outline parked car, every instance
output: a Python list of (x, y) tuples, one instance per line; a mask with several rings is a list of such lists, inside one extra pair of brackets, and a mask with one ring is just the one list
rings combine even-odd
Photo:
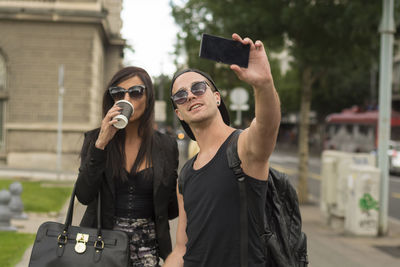
[(389, 144), (388, 157), (389, 155), (389, 172), (392, 174), (400, 174), (400, 142), (398, 141), (390, 141)]

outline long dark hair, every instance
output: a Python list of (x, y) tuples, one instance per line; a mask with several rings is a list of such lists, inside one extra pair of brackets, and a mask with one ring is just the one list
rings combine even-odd
[[(129, 66), (118, 71), (111, 79), (107, 86), (103, 96), (103, 103), (102, 112), (104, 117), (110, 108), (114, 105), (114, 101), (108, 91), (109, 87), (117, 85), (124, 81), (136, 76), (142, 80), (146, 88), (145, 90), (146, 98), (146, 107), (144, 112), (139, 120), (138, 136), (142, 138), (142, 142), (134, 164), (130, 173), (136, 173), (141, 164), (145, 159), (146, 163), (146, 167), (150, 167), (151, 163), (151, 154), (154, 119), (154, 106), (155, 100), (153, 84), (149, 75), (145, 70), (139, 67)], [(118, 130), (114, 137), (107, 146), (107, 168), (111, 168), (114, 179), (119, 177), (125, 181), (126, 175), (124, 171), (125, 161), (125, 151), (124, 147), (126, 130)]]

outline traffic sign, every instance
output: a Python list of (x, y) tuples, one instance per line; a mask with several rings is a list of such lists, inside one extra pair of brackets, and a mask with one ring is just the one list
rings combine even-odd
[(247, 91), (243, 88), (239, 87), (235, 88), (230, 92), (230, 99), (233, 104), (241, 105), (246, 104), (249, 98), (249, 95)]

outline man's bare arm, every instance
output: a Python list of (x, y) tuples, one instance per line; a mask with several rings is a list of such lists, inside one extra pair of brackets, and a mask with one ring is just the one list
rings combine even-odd
[(178, 224), (176, 236), (176, 243), (174, 248), (170, 255), (167, 258), (163, 266), (166, 267), (183, 267), (183, 257), (186, 251), (186, 246), (187, 240), (186, 230), (187, 220), (186, 213), (184, 209), (184, 205), (183, 196), (179, 192), (177, 185), (177, 194), (179, 211)]
[(267, 180), (268, 160), (275, 146), (281, 117), (279, 97), (275, 88), (269, 62), (263, 45), (261, 41), (254, 42), (248, 38), (242, 39), (237, 34), (233, 34), (232, 38), (250, 46), (250, 51), (249, 64), (248, 68), (241, 68), (235, 64), (230, 67), (232, 68), (240, 79), (250, 84), (254, 88), (255, 106), (255, 117), (250, 126), (240, 135), (238, 143), (238, 150), (239, 156), (242, 162), (242, 167), (246, 174), (262, 180)]

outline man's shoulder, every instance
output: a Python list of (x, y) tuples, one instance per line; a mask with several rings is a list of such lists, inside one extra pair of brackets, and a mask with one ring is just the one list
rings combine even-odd
[(185, 162), (181, 170), (180, 175), (180, 176), (183, 175), (187, 175), (192, 168), (193, 166), (193, 164), (196, 158), (196, 156), (195, 156), (191, 158)]
[(181, 169), (181, 170), (178, 177), (178, 183), (179, 191), (182, 195), (183, 193), (183, 189), (185, 181), (186, 180), (187, 180), (190, 175), (194, 161), (195, 161), (196, 156), (195, 156), (185, 162), (185, 163)]

